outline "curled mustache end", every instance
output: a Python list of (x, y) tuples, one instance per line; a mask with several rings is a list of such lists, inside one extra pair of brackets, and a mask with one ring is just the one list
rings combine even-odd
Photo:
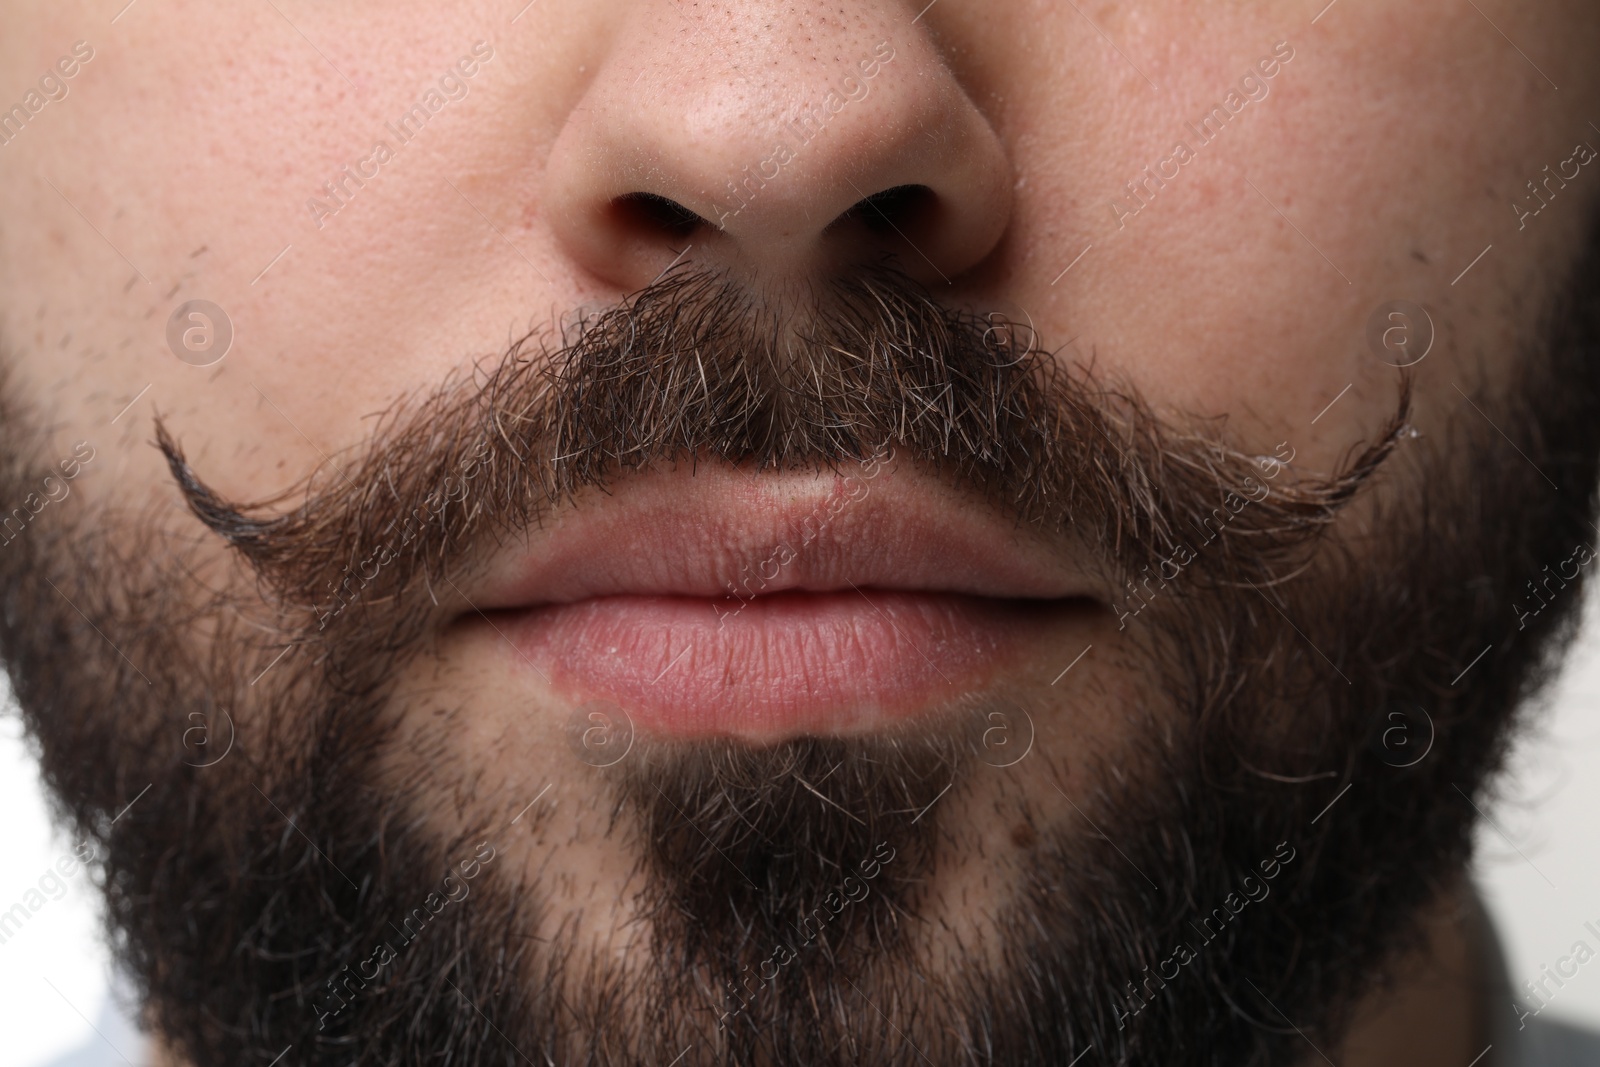
[(263, 554), (286, 522), (286, 518), (266, 520), (250, 518), (245, 512), (245, 507), (222, 499), (200, 480), (188, 463), (181, 447), (167, 429), (161, 416), (155, 418), (156, 446), (163, 454), (170, 472), (191, 512), (210, 530), (254, 560)]

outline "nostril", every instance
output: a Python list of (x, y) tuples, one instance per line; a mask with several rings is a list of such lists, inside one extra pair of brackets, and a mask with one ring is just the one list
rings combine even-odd
[(633, 192), (612, 200), (611, 209), (618, 222), (626, 228), (645, 231), (651, 236), (664, 234), (675, 239), (682, 239), (702, 225), (709, 225), (708, 220), (670, 198), (647, 192)]
[(920, 220), (932, 210), (937, 197), (931, 188), (918, 184), (908, 184), (888, 188), (863, 198), (837, 217), (829, 226), (830, 230), (852, 224), (861, 225), (875, 234), (906, 233), (917, 227)]

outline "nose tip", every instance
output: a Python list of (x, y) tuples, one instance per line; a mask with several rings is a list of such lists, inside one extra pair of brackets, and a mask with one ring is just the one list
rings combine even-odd
[(1010, 216), (1012, 182), (1008, 160), (997, 135), (927, 37), (896, 4), (840, 23), (796, 14), (790, 5), (732, 4), (718, 30), (704, 17), (692, 24), (667, 1), (650, 0), (634, 9), (558, 136), (547, 164), (545, 199), (550, 222), (567, 253), (588, 272), (626, 292), (647, 285), (678, 255), (727, 269), (751, 281), (802, 281), (893, 258), (901, 270), (926, 284), (949, 282), (982, 260), (997, 243)]

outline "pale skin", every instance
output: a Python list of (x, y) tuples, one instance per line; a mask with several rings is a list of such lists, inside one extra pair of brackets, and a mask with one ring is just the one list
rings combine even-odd
[[(1399, 298), (1428, 306), (1439, 337), (1417, 372), (1413, 425), (1433, 440), (1475, 415), (1456, 392), (1502, 381), (1544, 298), (1580, 250), (1579, 223), (1600, 191), (1600, 167), (1577, 163), (1575, 143), (1600, 146), (1600, 12), (1579, 0), (1312, 4), (1161, 0), (1147, 5), (860, 1), (829, 6), (620, 0), (431, 4), (212, 4), (145, 0), (119, 14), (114, 3), (6, 3), (0, 37), (0, 107), (19, 102), (83, 40), (94, 53), (0, 150), (0, 332), (15, 389), (49, 417), (53, 458), (87, 439), (98, 451), (66, 507), (95, 509), (176, 497), (149, 432), (158, 409), (219, 493), (254, 500), (301, 481), (325, 459), (366, 440), (372, 415), (503, 349), (507, 337), (573, 306), (609, 306), (683, 257), (731, 270), (772, 296), (886, 247), (943, 299), (1028, 317), (1048, 344), (1138, 388), (1160, 411), (1229, 416), (1229, 431), (1264, 455), (1289, 440), (1301, 465), (1324, 470), (1393, 412), (1395, 373), (1364, 342), (1372, 309)], [(406, 677), (414, 693), (446, 688), (484, 710), (441, 762), (482, 777), (485, 797), (530, 796), (546, 781), (571, 814), (506, 852), (523, 864), (562, 844), (566, 899), (598, 941), (625, 925), (619, 902), (631, 860), (614, 843), (574, 832), (593, 812), (584, 778), (565, 764), (504, 755), (538, 749), (565, 705), (485, 664), (486, 649), (459, 635)], [(1476, 1053), (1466, 929), (1443, 922), (1433, 955), (1372, 1004), (1338, 1063), (1465, 1065)], [(885, 40), (893, 51), (827, 128), (736, 214), (715, 191), (769, 158), (781, 124), (853, 75)], [(373, 145), (408, 107), (466, 57), (478, 61), (466, 87), (333, 212), (322, 188), (348, 165), (373, 174)], [(1137, 679), (1111, 656), (1073, 672), (1074, 736), (1091, 748), (1116, 745), (1118, 699)], [(942, 213), (888, 239), (826, 227), (864, 195), (911, 182), (934, 189)], [(174, 358), (163, 333), (173, 307), (198, 297), (222, 306), (236, 331), (231, 352), (206, 370)], [(663, 195), (722, 225), (679, 236), (605, 209), (632, 191)], [(951, 867), (938, 906), (962, 923), (961, 902), (994, 897), (1013, 856)], [(1209, 144), (1188, 129), (1272, 56), (1277, 69)], [(1140, 203), (1125, 187), (1170, 157), (1181, 139), (1194, 155)], [(1030, 685), (1057, 675), (1063, 642), (1041, 634)], [(1526, 182), (1580, 168), (1533, 216)], [(1059, 815), (1037, 779), (1019, 783), (1039, 811)], [(1044, 721), (1039, 744), (1064, 743), (1066, 725)], [(988, 816), (973, 812), (955, 832), (980, 834)], [(192, 519), (175, 509), (165, 522), (192, 533)]]

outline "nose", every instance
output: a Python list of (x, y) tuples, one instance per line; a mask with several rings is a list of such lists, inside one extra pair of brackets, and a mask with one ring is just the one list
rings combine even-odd
[(811, 5), (775, 0), (641, 0), (631, 5), (551, 149), (545, 177), (546, 215), (568, 255), (594, 276), (626, 292), (643, 287), (680, 257), (727, 270), (751, 284), (782, 285), (807, 282), (887, 259), (925, 284), (943, 286), (980, 262), (997, 244), (1009, 220), (1013, 182), (1003, 145), (909, 7), (893, 2)]

